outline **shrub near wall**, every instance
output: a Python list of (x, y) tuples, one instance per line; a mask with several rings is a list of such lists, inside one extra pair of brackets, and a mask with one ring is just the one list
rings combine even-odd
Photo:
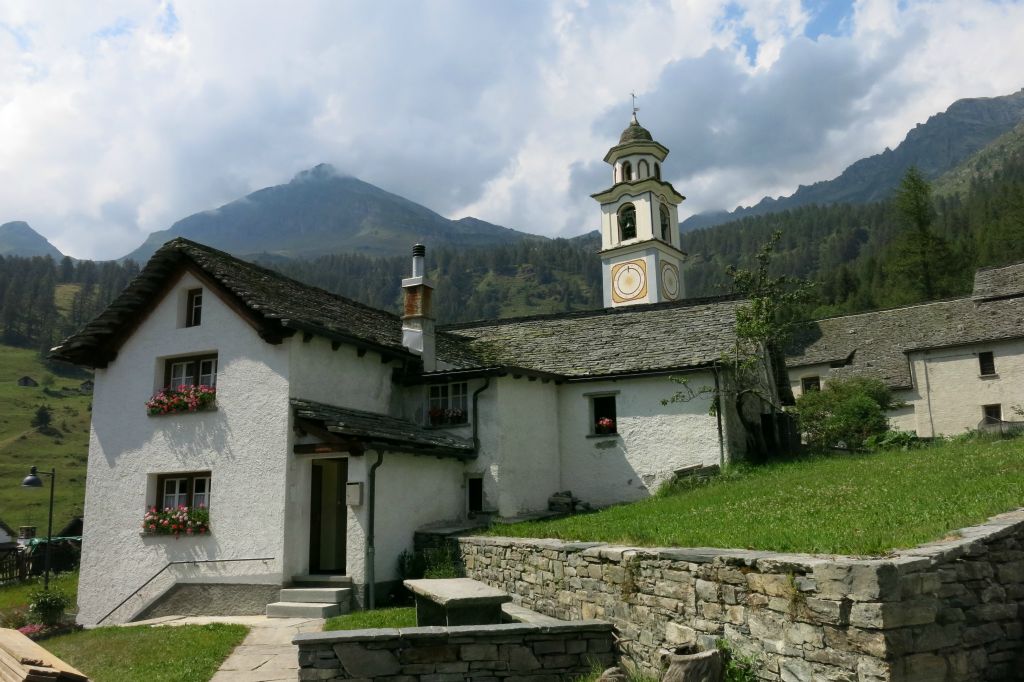
[(961, 531), (961, 537), (908, 550), (886, 559), (834, 558), (735, 550), (630, 548), (591, 543), (482, 537), (456, 539), (467, 575), (510, 592), (517, 604), (565, 620), (598, 618), (612, 622), (619, 633), (619, 654), (648, 674), (656, 674), (659, 649), (695, 643), (709, 649), (722, 637), (743, 655), (757, 657), (761, 679), (806, 682), (825, 680), (849, 682), (959, 682), (963, 680), (1019, 680), (1024, 666), (1024, 634), (1021, 622), (1024, 606), (1024, 509)]

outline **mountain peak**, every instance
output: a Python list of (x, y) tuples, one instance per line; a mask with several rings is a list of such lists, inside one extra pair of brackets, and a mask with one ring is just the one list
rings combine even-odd
[(0, 255), (28, 257), (37, 256), (49, 256), (57, 260), (63, 259), (64, 255), (44, 237), (36, 231), (26, 221), (13, 221), (0, 225)]
[(313, 167), (299, 172), (292, 179), (289, 183), (297, 183), (315, 181), (322, 181), (342, 177), (351, 177), (338, 172), (334, 166), (328, 163), (320, 163)]
[(792, 195), (772, 200), (767, 197), (754, 205), (727, 213), (722, 212), (704, 213), (691, 216), (681, 223), (681, 231), (704, 228), (749, 216), (775, 212), (812, 204), (825, 205), (840, 203), (864, 204), (886, 199), (897, 186), (910, 166), (917, 166), (928, 179), (934, 179), (952, 169), (1024, 120), (1024, 89), (1004, 96), (959, 99), (942, 112), (935, 114), (912, 128), (898, 146), (859, 160), (848, 166), (837, 178), (799, 187)]

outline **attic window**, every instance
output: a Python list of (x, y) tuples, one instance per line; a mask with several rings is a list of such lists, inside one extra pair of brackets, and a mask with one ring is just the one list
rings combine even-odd
[(983, 376), (992, 376), (996, 375), (996, 371), (994, 361), (994, 356), (992, 352), (982, 352), (978, 354), (980, 375)]
[(189, 290), (187, 294), (185, 325), (187, 327), (199, 326), (201, 321), (203, 290), (200, 288)]

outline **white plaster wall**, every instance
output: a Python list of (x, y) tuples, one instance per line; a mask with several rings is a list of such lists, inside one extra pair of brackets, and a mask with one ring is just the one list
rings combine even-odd
[[(711, 395), (663, 406), (661, 400), (670, 398), (678, 387), (666, 377), (643, 378), (562, 384), (559, 393), (559, 408), (561, 463), (561, 488), (570, 490), (584, 501), (599, 505), (641, 499), (655, 492), (676, 470), (693, 465), (711, 465), (720, 463), (717, 419), (708, 413)], [(590, 399), (586, 394), (616, 392), (618, 435), (610, 437), (590, 436)], [(714, 386), (713, 375), (701, 372), (688, 375), (690, 385), (695, 391)]]
[(290, 396), (346, 408), (382, 413), (388, 412), (391, 399), (392, 383), (392, 363), (382, 364), (379, 353), (368, 351), (360, 358), (355, 347), (345, 344), (340, 345), (337, 351), (331, 350), (331, 341), (315, 335), (309, 342), (303, 342), (300, 334), (295, 334), (290, 345)]
[[(429, 523), (462, 518), (465, 505), (465, 494), (462, 462), (456, 459), (387, 452), (376, 472), (376, 492), (374, 534), (375, 540), (375, 581), (381, 582), (399, 579), (397, 564), (399, 554), (404, 550), (412, 550), (414, 530)], [(348, 545), (349, 574), (356, 583), (365, 583), (366, 575), (364, 556), (368, 525), (368, 468), (378, 460), (376, 452), (351, 460), (361, 460), (361, 466), (350, 466), (349, 481), (364, 481), (364, 504), (358, 507), (350, 507)]]
[[(1024, 340), (1013, 340), (911, 353), (911, 360), (919, 396), (915, 404), (917, 432), (920, 436), (953, 435), (977, 428), (983, 417), (982, 405), (1002, 404), (1003, 420), (1020, 420), (1024, 418), (1012, 413), (1011, 406), (1024, 404)], [(977, 353), (993, 351), (996, 373), (994, 377), (981, 377)]]
[[(178, 328), (181, 291), (202, 285), (188, 274), (143, 321), (107, 368), (96, 370), (88, 468), (79, 603), (79, 622), (93, 623), (170, 561), (204, 559), (275, 558), (266, 568), (257, 561), (250, 582), (273, 582), (280, 579), (280, 563), (283, 552), (285, 471), (288, 455), (288, 342), (275, 346), (262, 341), (250, 326), (207, 289), (201, 327)], [(141, 537), (141, 519), (148, 505), (154, 503), (155, 473), (212, 471), (211, 535), (202, 537)], [(149, 417), (143, 404), (163, 381), (163, 357), (215, 351), (219, 354), (217, 411)]]
[(559, 414), (558, 387), (553, 383), (509, 376), (498, 379), (494, 384), (496, 401), (492, 404), (492, 411), (482, 413), (482, 419), (505, 425), (491, 441), (496, 444), (496, 452), (486, 454), (491, 475), (497, 484), (497, 508), (501, 516), (508, 517), (529, 511), (546, 510), (549, 496), (560, 489)]

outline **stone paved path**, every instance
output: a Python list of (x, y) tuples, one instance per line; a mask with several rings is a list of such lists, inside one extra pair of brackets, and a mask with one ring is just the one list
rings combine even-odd
[(191, 624), (224, 623), (236, 623), (248, 626), (251, 630), (244, 640), (226, 659), (210, 682), (295, 682), (298, 677), (298, 649), (290, 642), (296, 634), (321, 631), (323, 624), (323, 619), (281, 618), (268, 619), (264, 616), (213, 617), (177, 617), (173, 616), (132, 623), (130, 625), (164, 625), (171, 626)]

